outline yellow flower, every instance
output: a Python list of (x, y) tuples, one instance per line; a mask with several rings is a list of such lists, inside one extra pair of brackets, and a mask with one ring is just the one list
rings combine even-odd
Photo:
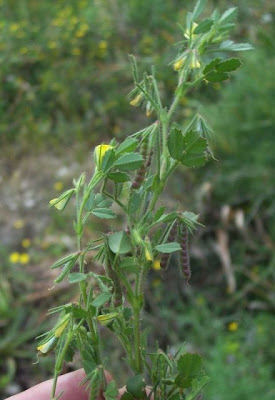
[(238, 323), (234, 321), (228, 324), (228, 330), (234, 332), (232, 331), (236, 331), (238, 328)]
[(55, 347), (58, 341), (58, 338), (54, 336), (45, 343), (37, 347), (37, 349), (41, 354), (42, 355), (46, 355), (50, 353)]
[(108, 46), (108, 44), (106, 40), (101, 40), (98, 45), (99, 49), (102, 50), (106, 50)]
[(17, 23), (13, 23), (9, 26), (11, 27), (9, 28), (11, 32), (16, 32), (20, 27), (21, 26)]
[(107, 151), (112, 149), (113, 147), (113, 146), (105, 144), (97, 145), (94, 151), (94, 159), (97, 166), (99, 168), (101, 167), (104, 156)]
[(184, 65), (185, 57), (182, 57), (173, 64), (173, 67), (175, 71), (179, 71), (183, 66)]
[(19, 219), (15, 221), (14, 221), (13, 225), (15, 229), (20, 229), (24, 227), (24, 225), (25, 225), (23, 220)]
[(14, 252), (12, 253), (11, 253), (9, 257), (9, 261), (12, 263), (18, 263), (20, 258), (20, 254), (18, 252)]
[(61, 322), (57, 329), (56, 329), (54, 333), (55, 337), (60, 338), (60, 337), (64, 331), (68, 324), (70, 316), (68, 313)]
[(142, 93), (138, 94), (131, 102), (130, 100), (130, 105), (135, 106), (133, 107), (138, 107), (140, 105), (143, 98), (143, 94)]
[(57, 208), (58, 210), (63, 211), (70, 199), (74, 191), (74, 189), (71, 189), (66, 191), (57, 198), (53, 198), (53, 199), (49, 201), (50, 206), (53, 206)]
[(48, 44), (47, 43), (49, 49), (56, 49), (57, 47), (57, 42), (55, 41), (49, 41)]
[(23, 248), (28, 248), (30, 246), (31, 242), (29, 238), (26, 238), (22, 240), (21, 244)]
[(155, 260), (153, 264), (153, 269), (156, 270), (160, 270), (161, 269), (160, 260)]
[(97, 318), (97, 320), (101, 323), (99, 324), (106, 325), (115, 319), (118, 315), (118, 313), (107, 313), (109, 314), (99, 315)]
[(30, 260), (30, 257), (28, 253), (22, 253), (21, 255), (20, 253), (19, 262), (22, 264), (28, 264)]
[(63, 186), (64, 187), (63, 183), (58, 181), (59, 182), (55, 182), (54, 185), (54, 189), (57, 191), (59, 191), (63, 190)]
[(28, 53), (29, 51), (30, 50), (26, 47), (22, 47), (22, 49), (21, 47), (19, 51), (20, 53), (20, 54), (24, 55)]
[(190, 30), (186, 30), (184, 34), (184, 37), (188, 39), (189, 39), (191, 35), (193, 36), (197, 36), (195, 35), (196, 34), (192, 35), (194, 31), (198, 25), (197, 23), (193, 22), (192, 21), (192, 25)]

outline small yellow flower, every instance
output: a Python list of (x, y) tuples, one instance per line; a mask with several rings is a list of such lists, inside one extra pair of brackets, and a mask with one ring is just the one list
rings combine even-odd
[(18, 263), (20, 258), (20, 254), (18, 252), (14, 252), (12, 253), (11, 253), (9, 257), (9, 261), (12, 263)]
[(55, 347), (58, 341), (58, 338), (54, 336), (45, 343), (37, 347), (37, 349), (41, 354), (42, 355), (46, 355), (50, 353)]
[(49, 204), (52, 206), (56, 207), (58, 210), (62, 211), (65, 207), (67, 203), (67, 198), (64, 198), (59, 201), (57, 200), (60, 198), (52, 198), (54, 199), (50, 200)]
[(54, 185), (54, 189), (57, 191), (62, 191), (64, 186), (63, 183), (58, 181), (59, 182), (55, 182)]
[(16, 32), (20, 27), (21, 26), (17, 23), (13, 23), (9, 26), (11, 27), (9, 28), (11, 32)]
[(161, 269), (160, 260), (155, 260), (153, 264), (153, 269), (158, 271), (159, 270)]
[(101, 167), (104, 156), (107, 151), (113, 148), (113, 146), (105, 144), (97, 145), (94, 151), (94, 159), (97, 166), (99, 168)]
[(130, 100), (130, 105), (135, 106), (133, 107), (138, 107), (140, 105), (143, 98), (143, 94), (142, 93), (138, 94), (131, 102)]
[(19, 219), (15, 221), (14, 221), (13, 225), (15, 229), (20, 229), (24, 227), (24, 225), (25, 225), (23, 220)]
[(182, 66), (183, 67), (185, 59), (185, 57), (183, 57), (181, 58), (174, 63), (173, 66), (174, 70), (177, 71), (181, 70)]
[(57, 42), (55, 41), (49, 41), (47, 45), (49, 49), (56, 49), (57, 47)]
[(98, 45), (99, 49), (102, 50), (106, 50), (108, 46), (108, 44), (106, 40), (101, 40)]
[(20, 253), (19, 262), (22, 264), (28, 264), (30, 260), (30, 257), (28, 253), (22, 253), (21, 255)]
[(60, 338), (60, 337), (64, 331), (68, 324), (70, 316), (68, 313), (64, 318), (64, 319), (55, 331), (54, 333), (55, 337)]
[(238, 328), (238, 323), (234, 321), (228, 324), (228, 330), (232, 332), (237, 330)]
[(30, 50), (26, 47), (22, 47), (23, 48), (20, 48), (19, 52), (21, 53), (19, 54), (26, 55), (29, 51)]
[(31, 242), (29, 238), (26, 238), (22, 240), (21, 244), (23, 248), (27, 248), (30, 247)]
[(99, 315), (97, 318), (97, 319), (100, 323), (102, 325), (106, 325), (115, 319), (118, 315), (118, 313), (107, 313), (109, 314)]
[(192, 25), (191, 30), (186, 30), (184, 34), (184, 37), (188, 39), (189, 39), (191, 35), (194, 36), (196, 36), (196, 34), (193, 34), (194, 31), (198, 25), (197, 23), (193, 22)]

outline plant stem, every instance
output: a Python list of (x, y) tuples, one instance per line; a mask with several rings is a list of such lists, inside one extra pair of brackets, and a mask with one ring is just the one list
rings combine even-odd
[(141, 344), (140, 325), (140, 309), (139, 305), (137, 308), (136, 305), (133, 309), (134, 323), (134, 342), (135, 354), (136, 368), (136, 372), (140, 374), (143, 370), (142, 360), (141, 351)]

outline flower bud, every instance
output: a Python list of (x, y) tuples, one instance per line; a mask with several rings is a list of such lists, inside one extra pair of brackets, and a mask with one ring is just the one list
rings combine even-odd
[(174, 70), (177, 71), (181, 70), (183, 66), (185, 61), (185, 57), (182, 57), (176, 61), (173, 65)]
[(107, 325), (115, 319), (118, 315), (118, 313), (107, 313), (109, 314), (99, 315), (97, 318), (98, 322), (100, 322), (100, 324), (105, 326)]
[(134, 99), (130, 101), (130, 105), (135, 106), (133, 107), (138, 107), (141, 103), (143, 99), (143, 94), (141, 93), (139, 93)]
[(52, 206), (56, 207), (59, 211), (63, 211), (65, 208), (75, 190), (74, 189), (70, 189), (62, 194), (57, 198), (51, 199), (49, 203), (51, 207)]
[(102, 144), (97, 146), (96, 145), (94, 152), (94, 157), (95, 163), (100, 170), (100, 166), (101, 167), (104, 156), (107, 151), (112, 149), (113, 147), (113, 146), (106, 144)]

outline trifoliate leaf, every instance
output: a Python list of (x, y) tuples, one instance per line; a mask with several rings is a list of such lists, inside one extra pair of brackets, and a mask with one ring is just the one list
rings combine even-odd
[(212, 71), (206, 75), (205, 74), (205, 79), (210, 82), (220, 82), (229, 79), (229, 75), (227, 73), (221, 72)]
[(120, 157), (118, 159), (115, 163), (114, 166), (121, 170), (125, 171), (129, 171), (136, 170), (142, 165), (143, 161), (144, 161), (142, 156), (140, 154), (136, 153), (128, 153), (124, 154)]
[(180, 245), (176, 242), (169, 242), (171, 243), (166, 243), (156, 246), (156, 250), (162, 253), (168, 253), (168, 254), (179, 250), (181, 249)]
[(136, 399), (144, 399), (145, 385), (144, 379), (143, 376), (138, 374), (128, 379), (126, 386), (128, 392)]
[(68, 279), (69, 283), (75, 283), (80, 282), (86, 280), (87, 276), (86, 274), (82, 273), (71, 273), (70, 275), (69, 273)]
[(199, 23), (199, 24), (195, 29), (193, 33), (196, 34), (200, 34), (208, 32), (211, 28), (214, 22), (212, 19), (206, 19)]
[(133, 152), (136, 148), (138, 144), (139, 143), (137, 139), (133, 138), (128, 138), (123, 142), (122, 142), (116, 150), (116, 154), (120, 154), (129, 152)]
[(191, 130), (184, 135), (184, 154), (181, 160), (182, 164), (188, 167), (198, 167), (204, 165), (206, 161), (206, 156), (205, 152), (207, 148), (207, 143), (206, 139), (201, 137), (198, 132)]
[(92, 214), (99, 218), (106, 219), (111, 219), (116, 217), (116, 215), (111, 209), (105, 208), (97, 208), (92, 211)]
[(106, 177), (115, 182), (122, 183), (130, 180), (130, 179), (129, 175), (124, 172), (118, 171), (114, 172), (110, 172)]
[(241, 61), (237, 58), (232, 58), (225, 61), (221, 62), (216, 66), (216, 70), (219, 72), (229, 72), (237, 69), (242, 65)]
[(177, 363), (177, 366), (178, 374), (175, 380), (175, 383), (178, 387), (183, 388), (187, 388), (191, 387), (192, 383), (192, 380), (202, 373), (202, 362), (201, 358), (198, 354), (186, 353), (188, 354), (181, 355)]
[(118, 389), (117, 389), (115, 381), (110, 381), (112, 382), (109, 382), (106, 389), (104, 393), (104, 396), (105, 400), (116, 400), (118, 395)]
[(217, 58), (213, 60), (208, 64), (207, 64), (203, 71), (204, 76), (205, 75), (212, 71), (216, 69), (216, 66), (220, 63), (221, 59), (219, 58)]
[(168, 147), (171, 157), (179, 161), (180, 161), (181, 158), (183, 154), (184, 148), (184, 140), (183, 135), (180, 129), (179, 129), (175, 127), (173, 128), (172, 128), (168, 138)]
[(124, 231), (120, 231), (109, 236), (108, 239), (108, 243), (110, 248), (113, 253), (118, 254), (124, 254), (128, 253), (131, 249), (131, 245), (130, 240)]
[(109, 301), (111, 297), (111, 293), (107, 292), (103, 292), (105, 293), (102, 293), (98, 296), (96, 298), (91, 304), (95, 307), (100, 307), (102, 306)]

